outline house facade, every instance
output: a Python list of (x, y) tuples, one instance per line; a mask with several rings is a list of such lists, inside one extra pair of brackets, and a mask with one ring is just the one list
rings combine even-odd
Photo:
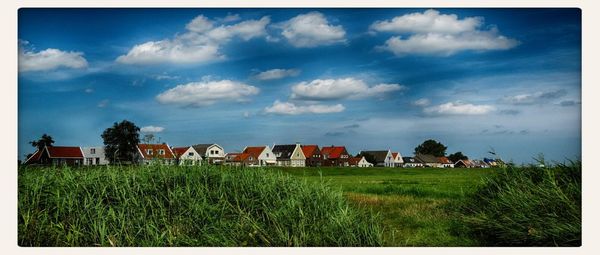
[(253, 146), (251, 147), (246, 147), (243, 151), (242, 153), (247, 153), (257, 159), (257, 164), (251, 166), (267, 166), (276, 165), (277, 163), (277, 159), (275, 155), (269, 146)]
[(417, 154), (414, 159), (420, 162), (425, 166), (428, 167), (441, 168), (442, 166), (443, 165), (439, 162), (438, 158), (432, 155), (424, 154)]
[(321, 151), (318, 146), (319, 145), (302, 145), (301, 147), (306, 158), (306, 162), (305, 165), (311, 167), (320, 167), (322, 163), (322, 158)]
[(173, 153), (175, 154), (176, 160), (178, 165), (188, 166), (193, 165), (201, 165), (202, 163), (203, 157), (191, 146), (187, 146), (189, 147), (176, 147), (172, 148)]
[(257, 158), (249, 153), (227, 153), (225, 157), (224, 158), (224, 164), (234, 166), (255, 166), (259, 164)]
[(321, 147), (322, 162), (321, 166), (349, 166), (349, 160), (350, 156), (348, 152), (344, 146), (335, 146)]
[(423, 163), (422, 163), (418, 161), (413, 157), (403, 157), (403, 167), (408, 168), (417, 168), (424, 167)]
[(395, 161), (390, 150), (384, 150), (380, 151), (361, 151), (359, 154), (366, 157), (364, 158), (371, 158), (376, 162), (371, 162), (375, 165), (373, 166), (384, 167), (394, 167), (395, 165)]
[(358, 157), (351, 157), (348, 162), (350, 167), (372, 167), (373, 165), (373, 164), (368, 162), (363, 155)]
[(83, 165), (84, 157), (83, 153), (80, 147), (68, 146), (45, 146), (42, 150), (38, 150), (30, 157), (23, 164), (34, 165), (58, 165), (79, 166)]
[(400, 153), (398, 152), (392, 152), (393, 164), (394, 167), (402, 167), (404, 162), (402, 157)]
[(451, 161), (446, 157), (438, 157), (438, 160), (441, 165), (441, 167), (446, 168), (454, 168), (454, 163)]
[(204, 160), (209, 164), (214, 164), (216, 165), (223, 164), (225, 159), (225, 151), (223, 147), (217, 144), (212, 143), (214, 144), (197, 144), (192, 146), (196, 152), (202, 156), (203, 160)]
[(138, 152), (137, 159), (138, 163), (146, 165), (155, 164), (155, 163), (160, 164), (171, 165), (176, 163), (176, 158), (173, 152), (170, 147), (166, 144), (138, 144), (137, 149), (138, 147)]
[(306, 159), (301, 147), (298, 143), (294, 145), (274, 145), (272, 152), (275, 154), (277, 163), (275, 164), (278, 166), (305, 167)]
[(83, 164), (84, 165), (106, 165), (110, 162), (107, 159), (105, 155), (104, 148), (103, 146), (98, 146), (94, 147), (82, 147), (81, 149), (84, 157)]

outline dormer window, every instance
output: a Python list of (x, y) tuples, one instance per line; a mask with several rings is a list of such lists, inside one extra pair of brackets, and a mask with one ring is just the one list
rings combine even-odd
[(159, 149), (158, 154), (161, 155), (165, 155), (165, 150), (163, 149)]
[(151, 149), (147, 149), (146, 152), (148, 155), (153, 155), (153, 150)]
[(91, 148), (90, 151), (91, 154), (95, 154), (96, 152), (95, 148)]

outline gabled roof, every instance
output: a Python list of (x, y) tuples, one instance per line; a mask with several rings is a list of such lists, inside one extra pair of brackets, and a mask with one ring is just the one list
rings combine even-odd
[(477, 167), (481, 167), (488, 166), (488, 164), (481, 160), (475, 159), (471, 161), (472, 164)]
[(341, 157), (341, 155), (346, 154), (347, 154), (347, 152), (345, 146), (335, 146), (331, 145), (333, 146), (325, 147), (321, 148), (321, 154), (324, 155), (328, 155), (326, 156), (330, 159), (336, 159)]
[(174, 153), (176, 158), (180, 158), (190, 147), (190, 146), (186, 147), (176, 147), (172, 148), (173, 153)]
[(389, 151), (387, 150), (383, 151), (361, 151), (361, 154), (366, 155), (371, 155), (377, 163), (384, 163), (388, 154)]
[(349, 166), (350, 165), (358, 165), (358, 164), (362, 159), (364, 157), (352, 157), (348, 159)]
[(266, 149), (266, 146), (254, 146), (252, 147), (246, 147), (243, 152), (251, 155), (255, 158), (258, 158), (262, 152)]
[(27, 159), (26, 160), (23, 164), (33, 163), (39, 161), (41, 157), (43, 150), (37, 150)]
[(397, 159), (395, 158), (397, 157), (399, 153), (397, 152), (392, 152), (392, 155), (393, 159)]
[(283, 160), (290, 159), (294, 150), (295, 150), (296, 146), (296, 144), (291, 144), (293, 145), (275, 145), (272, 150), (272, 152), (276, 155), (278, 160)]
[(439, 163), (444, 164), (454, 164), (446, 157), (438, 157)]
[(256, 158), (255, 156), (253, 159), (249, 159), (253, 157), (251, 154), (247, 153), (240, 153), (232, 160), (235, 162), (243, 162), (247, 160), (255, 160)]
[(222, 147), (217, 144), (213, 143), (211, 144), (197, 144), (192, 146), (196, 152), (200, 154), (201, 155), (206, 155), (206, 152), (209, 147), (215, 145), (221, 148), (222, 150)]
[[(167, 144), (138, 144), (138, 149), (144, 159), (151, 159), (155, 158), (170, 159), (175, 158), (175, 156), (170, 148)], [(164, 155), (159, 155), (158, 152), (161, 149), (165, 151)], [(152, 149), (153, 153), (150, 156), (147, 152), (148, 149)]]
[(81, 147), (69, 146), (48, 146), (44, 149), (48, 152), (48, 156), (51, 158), (83, 158), (83, 154), (80, 148)]
[(473, 166), (473, 162), (472, 164), (471, 160), (465, 159), (464, 160), (460, 160), (455, 163), (456, 166), (457, 164), (461, 163), (466, 166)]
[(302, 150), (306, 158), (312, 158), (315, 153), (319, 153), (320, 151), (318, 145), (301, 145)]
[(417, 154), (415, 157), (416, 160), (421, 162), (424, 163), (439, 163), (438, 158), (432, 155), (424, 154)]

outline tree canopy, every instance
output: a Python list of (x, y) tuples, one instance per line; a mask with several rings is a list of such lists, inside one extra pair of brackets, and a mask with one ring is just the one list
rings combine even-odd
[(466, 160), (469, 158), (465, 155), (463, 155), (463, 153), (459, 151), (449, 155), (448, 158), (450, 160), (453, 162), (456, 162), (460, 160)]
[(432, 155), (437, 157), (441, 157), (445, 156), (447, 147), (445, 146), (441, 143), (435, 140), (430, 139), (425, 141), (422, 144), (418, 145), (415, 149), (415, 154), (425, 154)]
[(101, 136), (104, 141), (106, 158), (112, 163), (121, 162), (132, 162), (137, 151), (137, 146), (140, 140), (139, 135), (140, 128), (130, 121), (124, 120), (119, 123), (115, 122), (113, 126), (106, 129)]
[(40, 139), (33, 141), (29, 142), (32, 146), (37, 148), (39, 150), (43, 149), (46, 146), (52, 146), (52, 145), (54, 142), (53, 138), (49, 135), (45, 134), (43, 134)]

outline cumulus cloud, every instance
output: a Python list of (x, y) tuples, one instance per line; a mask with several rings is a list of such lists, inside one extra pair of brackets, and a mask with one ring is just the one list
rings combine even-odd
[(469, 17), (462, 19), (453, 14), (441, 14), (435, 10), (428, 10), (422, 13), (412, 13), (396, 17), (391, 20), (376, 21), (369, 28), (373, 32), (411, 33), (408, 37), (396, 36), (392, 36), (382, 45), (377, 47), (377, 49), (389, 51), (397, 56), (401, 56), (409, 54), (420, 54), (449, 56), (462, 51), (475, 51), (504, 50), (512, 48), (520, 44), (517, 40), (501, 35), (498, 30), (494, 27), (488, 30), (481, 30), (480, 28), (483, 24), (483, 18), (479, 17)]
[(219, 81), (210, 81), (194, 82), (180, 85), (163, 92), (156, 96), (157, 101), (164, 104), (172, 104), (195, 107), (199, 107), (211, 105), (220, 102), (225, 102), (229, 101), (242, 102), (248, 101), (249, 97), (259, 93), (259, 88), (239, 82), (228, 80), (223, 80)]
[(480, 115), (489, 113), (495, 110), (495, 107), (488, 105), (477, 105), (456, 101), (454, 102), (450, 102), (438, 105), (427, 107), (423, 109), (423, 112), (430, 115)]
[(178, 35), (171, 39), (166, 39), (155, 41), (151, 41), (139, 44), (132, 47), (127, 54), (119, 56), (115, 61), (125, 64), (141, 64), (174, 63), (182, 64), (191, 63), (199, 63), (224, 59), (225, 55), (220, 52), (222, 45), (234, 38), (239, 38), (246, 41), (256, 37), (267, 36), (265, 27), (270, 23), (270, 19), (267, 15), (258, 20), (247, 20), (231, 25), (215, 25), (216, 21), (211, 20), (201, 14), (187, 24), (185, 33)]
[(308, 13), (299, 15), (281, 24), (280, 25), (283, 37), (287, 39), (289, 43), (296, 47), (307, 48), (338, 43), (342, 43), (346, 41), (345, 36), (346, 33), (344, 29), (341, 25), (332, 25), (322, 13), (318, 12), (310, 12)]
[(296, 76), (300, 74), (300, 70), (298, 69), (272, 69), (270, 70), (264, 71), (257, 74), (253, 77), (259, 80), (268, 80), (283, 79), (281, 78)]
[(145, 126), (140, 129), (141, 132), (146, 133), (158, 133), (163, 131), (166, 129), (163, 127), (157, 126), (153, 126), (151, 125), (149, 126)]
[(344, 106), (340, 104), (330, 105), (315, 104), (307, 105), (297, 105), (293, 103), (287, 102), (281, 102), (277, 99), (272, 106), (267, 107), (264, 109), (265, 113), (269, 113), (283, 115), (288, 115), (311, 114), (319, 114), (334, 113), (341, 112), (345, 110)]
[(552, 100), (560, 98), (566, 95), (567, 91), (564, 89), (557, 89), (559, 90), (545, 91), (541, 91), (533, 93), (528, 93), (511, 96), (507, 96), (502, 99), (503, 102), (514, 105), (531, 105), (536, 104), (545, 103)]
[(430, 105), (430, 100), (426, 98), (422, 98), (417, 100), (412, 103), (414, 106), (423, 107)]
[(392, 92), (406, 90), (405, 86), (397, 84), (379, 84), (372, 86), (368, 86), (364, 81), (353, 78), (343, 78), (339, 79), (317, 79), (310, 82), (302, 82), (297, 84), (292, 87), (292, 99), (307, 100), (324, 100), (347, 99), (355, 99), (369, 97), (380, 97)]
[(370, 26), (370, 30), (380, 32), (409, 33), (433, 33), (456, 34), (475, 30), (483, 24), (483, 17), (468, 17), (461, 20), (454, 14), (440, 14), (440, 12), (436, 10), (431, 9), (421, 13), (412, 13), (396, 17), (390, 20), (376, 21)]
[(18, 65), (19, 72), (46, 71), (62, 68), (79, 69), (88, 67), (88, 62), (83, 56), (83, 52), (71, 51), (63, 51), (58, 49), (50, 48), (37, 52), (23, 48), (27, 43), (23, 41), (19, 46)]

